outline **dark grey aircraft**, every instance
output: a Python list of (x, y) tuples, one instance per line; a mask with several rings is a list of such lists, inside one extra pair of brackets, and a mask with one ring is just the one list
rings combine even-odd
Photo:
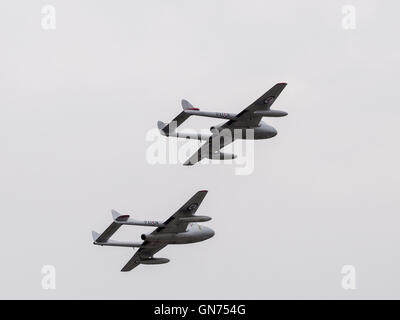
[[(186, 161), (183, 165), (192, 165), (204, 158), (225, 160), (226, 159), (233, 159), (237, 156), (227, 153), (222, 153), (220, 150), (236, 139), (266, 139), (271, 138), (277, 135), (276, 129), (262, 121), (262, 117), (280, 117), (288, 115), (283, 111), (270, 109), (272, 105), (286, 86), (286, 83), (279, 83), (274, 86), (258, 99), (244, 110), (237, 114), (218, 112), (205, 112), (193, 107), (187, 100), (182, 100), (183, 111), (168, 124), (158, 121), (158, 127), (162, 135), (181, 138), (203, 140), (207, 141), (201, 148)], [(225, 123), (210, 128), (212, 135), (192, 134), (176, 133), (177, 128), (192, 115), (215, 118), (230, 119)]]
[[(196, 216), (195, 213), (208, 192), (204, 190), (198, 192), (188, 201), (173, 215), (164, 222), (152, 221), (141, 221), (133, 219), (128, 215), (121, 215), (112, 209), (112, 214), (114, 220), (108, 228), (100, 235), (93, 230), (92, 233), (95, 245), (106, 246), (114, 246), (139, 248), (134, 255), (122, 269), (121, 271), (130, 271), (140, 264), (161, 264), (169, 262), (170, 259), (154, 257), (155, 254), (169, 244), (185, 244), (198, 242), (206, 240), (214, 236), (214, 231), (207, 227), (197, 224), (197, 222), (205, 222), (212, 219), (206, 216)], [(140, 235), (143, 242), (122, 242), (109, 239), (122, 225), (132, 225), (157, 227), (152, 233)]]

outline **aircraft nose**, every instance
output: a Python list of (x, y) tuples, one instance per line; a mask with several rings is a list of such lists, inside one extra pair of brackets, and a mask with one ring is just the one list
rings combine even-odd
[(209, 228), (207, 230), (207, 239), (213, 237), (215, 234), (214, 230), (213, 230)]
[(271, 127), (270, 130), (270, 136), (272, 137), (276, 136), (278, 132), (277, 131), (275, 128)]

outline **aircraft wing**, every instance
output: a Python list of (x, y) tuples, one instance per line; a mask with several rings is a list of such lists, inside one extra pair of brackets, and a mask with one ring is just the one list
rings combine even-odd
[[(221, 133), (216, 133), (209, 137), (207, 142), (202, 145), (183, 165), (193, 165), (198, 162), (205, 158), (211, 158), (216, 159), (219, 153), (223, 158), (223, 154), (219, 151), (223, 148), (234, 141), (234, 137), (230, 134), (224, 135), (219, 134)], [(231, 132), (226, 132), (229, 133)]]
[[(184, 232), (187, 227), (189, 222), (181, 220), (179, 219), (181, 218), (193, 216), (202, 202), (206, 195), (208, 191), (204, 190), (198, 192), (193, 196), (177, 211), (169, 218), (163, 223), (163, 226), (157, 228), (150, 234), (171, 233), (177, 233)], [(121, 271), (129, 271), (139, 265), (141, 260), (152, 257), (156, 253), (165, 247), (168, 244), (145, 240), (142, 246), (128, 262), (122, 269)]]
[(264, 111), (269, 110), (271, 106), (275, 101), (286, 86), (286, 83), (278, 83), (270, 89), (263, 95), (249, 106), (238, 114), (237, 113), (236, 117), (230, 120), (223, 125), (222, 128), (249, 127), (256, 127), (260, 122), (262, 118), (262, 115), (258, 115), (253, 112), (258, 111)]

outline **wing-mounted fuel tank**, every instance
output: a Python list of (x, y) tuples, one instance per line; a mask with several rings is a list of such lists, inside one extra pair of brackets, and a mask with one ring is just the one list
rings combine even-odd
[(255, 111), (254, 114), (259, 115), (265, 117), (280, 117), (287, 116), (288, 114), (287, 112), (279, 110), (262, 110), (258, 111)]
[(211, 220), (213, 218), (206, 216), (190, 216), (188, 217), (180, 217), (179, 220), (182, 221), (190, 223), (206, 222)]
[(169, 262), (170, 260), (166, 258), (156, 258), (152, 257), (154, 258), (141, 259), (140, 262), (142, 264), (149, 265), (160, 264), (164, 264)]

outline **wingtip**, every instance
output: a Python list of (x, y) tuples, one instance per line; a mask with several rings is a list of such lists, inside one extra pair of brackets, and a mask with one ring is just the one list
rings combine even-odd
[(130, 260), (121, 270), (121, 272), (128, 272), (132, 270), (138, 266), (140, 265), (140, 261), (139, 260), (135, 260), (134, 262), (133, 260), (133, 264)]

